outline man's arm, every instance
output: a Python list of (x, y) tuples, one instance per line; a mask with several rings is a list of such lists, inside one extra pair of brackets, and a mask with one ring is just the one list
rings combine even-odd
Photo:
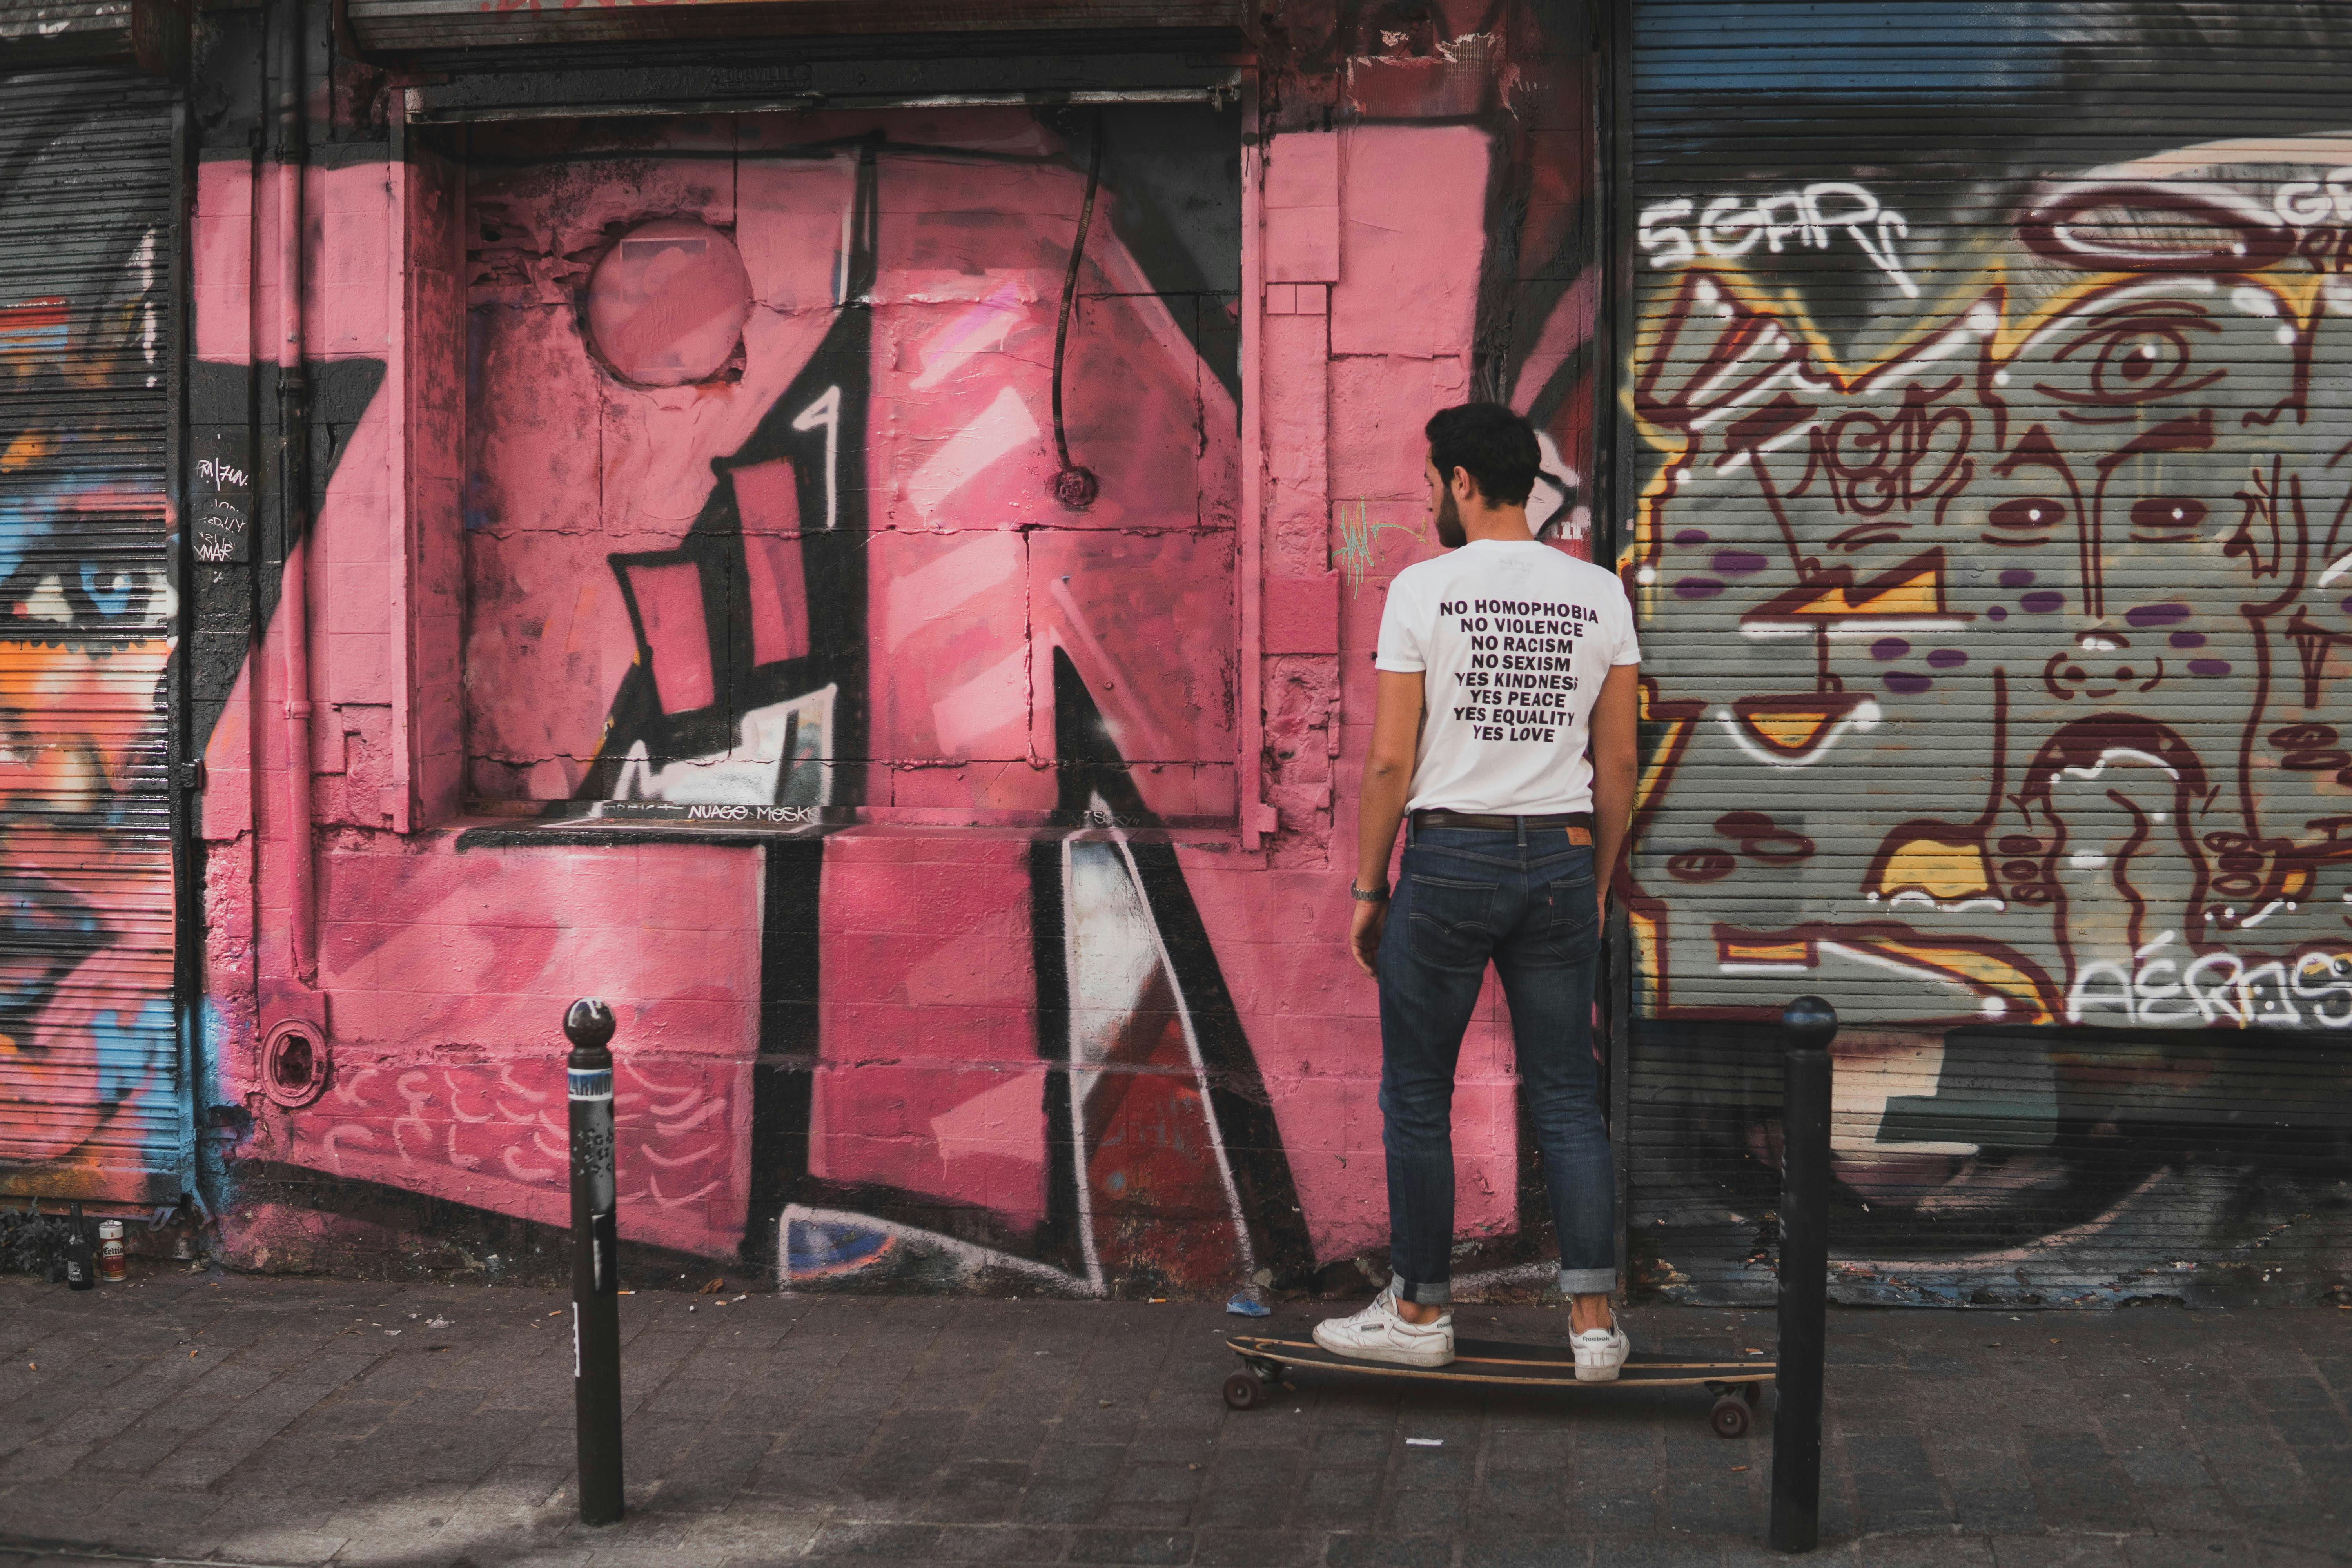
[(1594, 771), (1592, 784), (1596, 875), (1601, 919), (1606, 921), (1610, 889), (1630, 823), (1638, 766), (1636, 730), (1639, 666), (1622, 665), (1611, 668), (1589, 720), (1590, 748)]
[[(1393, 847), (1410, 791), (1424, 708), (1424, 673), (1383, 671), (1379, 672), (1373, 732), (1360, 785), (1358, 869), (1353, 886), (1365, 891), (1385, 888)], [(1357, 962), (1368, 975), (1375, 973), (1374, 963), (1388, 909), (1386, 902), (1355, 902), (1349, 944)]]

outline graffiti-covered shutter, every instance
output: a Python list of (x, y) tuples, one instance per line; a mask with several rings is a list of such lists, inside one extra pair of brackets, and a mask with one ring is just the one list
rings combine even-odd
[(2312, 1189), (2342, 1166), (2352, 1111), (2352, 110), (2343, 97), (2352, 13), (2305, 5), (2009, 4), (1637, 0), (1632, 103), (1627, 569), (1643, 625), (1646, 769), (1636, 843), (1630, 1218), (1636, 1276), (1672, 1293), (1716, 1300), (1769, 1289), (1780, 1067), (1767, 1020), (1792, 995), (1822, 994), (1843, 1016), (1835, 1122), (1839, 1289), (1860, 1300), (2080, 1301), (2144, 1295), (2317, 1294), (2340, 1279), (2352, 1237)]
[(173, 610), (164, 501), (173, 195), (169, 85), (110, 69), (56, 69), (0, 77), (0, 1192), (136, 1201), (177, 1190), (185, 1129), (173, 1005), (173, 896), (164, 701)]

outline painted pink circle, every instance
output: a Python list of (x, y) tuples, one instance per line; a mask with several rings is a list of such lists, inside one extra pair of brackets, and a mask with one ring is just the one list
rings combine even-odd
[(695, 218), (673, 217), (651, 220), (626, 233), (597, 264), (588, 286), (588, 331), (598, 352), (615, 373), (640, 385), (670, 386), (709, 379), (732, 356), (752, 304), (747, 271), (730, 238)]

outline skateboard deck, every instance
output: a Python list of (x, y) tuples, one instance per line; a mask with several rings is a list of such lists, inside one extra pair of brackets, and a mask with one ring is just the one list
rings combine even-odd
[(1614, 1382), (1577, 1384), (1572, 1352), (1569, 1348), (1457, 1338), (1454, 1362), (1438, 1368), (1415, 1367), (1338, 1356), (1308, 1339), (1294, 1340), (1265, 1336), (1230, 1335), (1227, 1345), (1246, 1360), (1269, 1362), (1280, 1366), (1442, 1380), (1547, 1386), (1566, 1383), (1592, 1390), (1622, 1385), (1679, 1386), (1769, 1382), (1775, 1375), (1777, 1363), (1759, 1358), (1731, 1362), (1702, 1361), (1636, 1354), (1630, 1357)]
[(1632, 1387), (1706, 1387), (1719, 1394), (1709, 1421), (1720, 1436), (1743, 1436), (1763, 1384), (1776, 1377), (1777, 1363), (1759, 1357), (1732, 1361), (1713, 1361), (1635, 1353), (1627, 1360), (1615, 1381), (1578, 1382), (1570, 1348), (1464, 1338), (1455, 1341), (1455, 1360), (1442, 1367), (1415, 1367), (1338, 1356), (1307, 1338), (1234, 1334), (1226, 1342), (1250, 1370), (1234, 1373), (1225, 1385), (1226, 1402), (1235, 1409), (1250, 1409), (1268, 1396), (1268, 1387), (1292, 1368), (1385, 1378), (1594, 1392)]

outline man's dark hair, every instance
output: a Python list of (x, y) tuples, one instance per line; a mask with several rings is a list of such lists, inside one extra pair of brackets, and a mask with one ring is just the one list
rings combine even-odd
[(1432, 461), (1443, 480), (1448, 480), (1455, 468), (1465, 469), (1489, 505), (1525, 505), (1540, 469), (1541, 457), (1535, 433), (1527, 420), (1503, 405), (1479, 401), (1444, 409), (1431, 417), (1424, 428)]

